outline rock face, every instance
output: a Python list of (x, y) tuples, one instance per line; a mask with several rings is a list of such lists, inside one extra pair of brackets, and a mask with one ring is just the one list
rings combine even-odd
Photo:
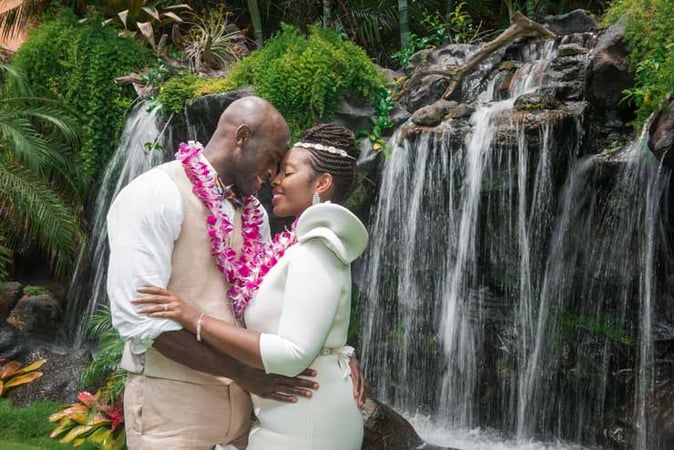
[(653, 120), (650, 126), (648, 144), (649, 148), (658, 160), (662, 160), (664, 164), (671, 168), (674, 168), (674, 100), (666, 108), (658, 113)]
[(371, 398), (367, 398), (363, 412), (365, 432), (362, 450), (412, 450), (416, 449), (439, 450), (457, 450), (448, 448), (434, 446), (426, 443), (419, 436), (410, 424), (401, 416), (391, 408)]
[(0, 295), (0, 322), (1, 322), (7, 319), (11, 311), (15, 306), (21, 297), (22, 296), (23, 286), (21, 283), (15, 281), (5, 282), (3, 288), (2, 286), (3, 291)]
[(593, 122), (605, 124), (605, 130), (593, 133), (593, 138), (606, 141), (605, 147), (610, 147), (617, 139), (616, 134), (627, 127), (627, 123), (633, 118), (633, 112), (627, 104), (620, 102), (624, 90), (634, 85), (634, 76), (630, 70), (629, 55), (624, 40), (626, 18), (624, 16), (621, 20), (601, 35), (598, 41), (588, 70), (585, 94), (593, 109)]
[(582, 33), (595, 31), (597, 27), (596, 21), (589, 17), (586, 11), (578, 9), (565, 14), (554, 16), (546, 16), (541, 23), (558, 35), (563, 35), (575, 33)]

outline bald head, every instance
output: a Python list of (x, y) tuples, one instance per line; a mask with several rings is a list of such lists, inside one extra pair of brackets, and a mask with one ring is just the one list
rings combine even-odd
[(288, 147), (290, 135), (289, 128), (285, 120), (276, 108), (266, 100), (255, 96), (247, 96), (232, 102), (221, 115), (216, 129), (204, 150), (204, 154), (227, 184), (233, 184), (244, 194), (253, 193), (256, 189), (254, 177), (266, 178), (269, 167), (277, 165), (284, 155)]

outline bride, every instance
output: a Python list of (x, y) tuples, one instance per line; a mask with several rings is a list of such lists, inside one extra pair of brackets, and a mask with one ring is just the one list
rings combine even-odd
[(240, 328), (201, 313), (167, 290), (155, 287), (140, 288), (139, 292), (148, 295), (133, 301), (145, 305), (140, 312), (177, 321), (201, 340), (251, 366), (264, 369), (268, 373), (296, 376), (307, 368), (315, 369), (320, 387), (311, 398), (299, 398), (295, 404), (251, 396), (258, 421), (249, 434), (249, 450), (330, 449), (339, 450), (360, 449), (363, 436), (362, 418), (353, 395), (353, 385), (348, 361), (354, 350), (346, 344), (351, 304), (351, 280), (350, 265), (365, 249), (368, 238), (366, 229), (356, 216), (339, 204), (347, 199), (355, 186), (357, 150), (353, 133), (345, 128), (329, 124), (323, 124), (307, 130), (286, 155), (273, 182), (273, 214), (283, 217), (297, 216), (291, 230), (278, 234), (270, 246), (256, 249), (259, 255), (255, 267), (240, 267), (232, 302), (233, 310), (243, 314), (247, 328)]

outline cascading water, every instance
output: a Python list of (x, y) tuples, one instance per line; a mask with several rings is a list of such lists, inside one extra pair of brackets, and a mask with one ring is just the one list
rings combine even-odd
[[(516, 98), (545, 84), (545, 66), (556, 50), (550, 41), (514, 74), (509, 99), (495, 102), (493, 79), (478, 101), (466, 140), (451, 121), (429, 130), (404, 124), (390, 141), (396, 145), (385, 164), (370, 229), (371, 243), (362, 264), (361, 291), (368, 303), (362, 328), (363, 360), (377, 397), (406, 413), (429, 441), (465, 449), (524, 448), (574, 448), (596, 444), (608, 413), (634, 392), (631, 414), (637, 415), (638, 435), (624, 439), (639, 450), (653, 449), (646, 399), (653, 384), (652, 307), (660, 285), (656, 268), (665, 266), (667, 245), (660, 214), (669, 173), (660, 170), (642, 142), (633, 145), (623, 158), (600, 156), (577, 159), (584, 130), (578, 116), (562, 122), (547, 119), (534, 128), (511, 109)], [(489, 428), (497, 431), (486, 434), (469, 430)], [(531, 443), (532, 438), (553, 444)]]
[(112, 201), (118, 192), (133, 179), (150, 168), (164, 161), (166, 157), (163, 149), (172, 141), (169, 130), (158, 115), (160, 109), (147, 103), (141, 103), (135, 107), (126, 122), (118, 147), (108, 165), (98, 191), (92, 218), (92, 228), (88, 247), (81, 252), (71, 284), (68, 296), (65, 325), (71, 334), (75, 347), (81, 346), (84, 336), (84, 328), (89, 318), (93, 315), (106, 296), (105, 287), (108, 258), (106, 215)]

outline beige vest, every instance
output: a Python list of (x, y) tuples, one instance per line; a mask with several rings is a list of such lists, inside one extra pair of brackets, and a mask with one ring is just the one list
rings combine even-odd
[[(231, 303), (226, 294), (228, 286), (212, 255), (206, 223), (206, 218), (211, 212), (192, 191), (192, 185), (180, 161), (173, 161), (157, 167), (167, 172), (181, 193), (184, 215), (181, 231), (174, 247), (171, 263), (172, 273), (167, 288), (200, 311), (229, 323), (241, 325), (233, 316)], [(128, 341), (122, 358), (121, 367), (131, 372), (144, 374), (153, 377), (202, 384), (230, 384), (231, 379), (215, 376), (194, 370), (165, 357), (152, 347), (142, 355), (132, 354)], [(238, 209), (234, 221), (234, 228), (230, 238), (230, 245), (237, 250), (241, 247), (241, 213)]]

